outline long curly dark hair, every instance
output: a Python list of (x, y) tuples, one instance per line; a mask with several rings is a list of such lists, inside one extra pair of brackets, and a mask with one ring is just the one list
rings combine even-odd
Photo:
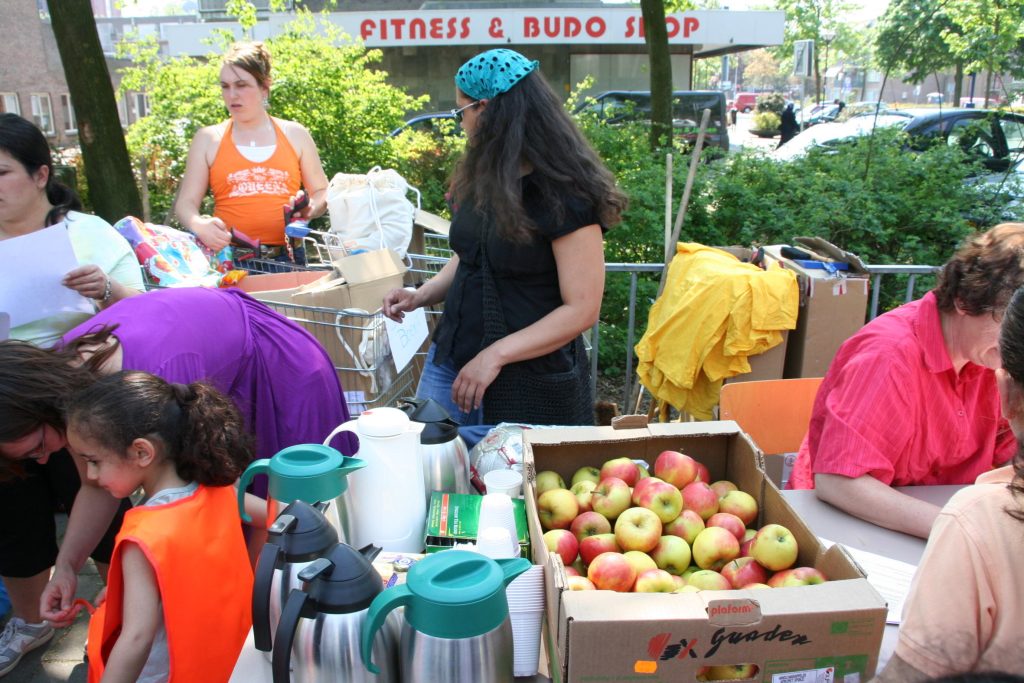
[(451, 190), (454, 199), (459, 205), (470, 204), (491, 211), (499, 234), (506, 239), (518, 242), (527, 240), (534, 225), (524, 209), (521, 187), (523, 165), (532, 167), (534, 180), (540, 191), (543, 204), (551, 209), (557, 222), (564, 219), (566, 198), (575, 197), (595, 207), (599, 222), (607, 229), (618, 224), (627, 205), (627, 198), (617, 187), (613, 176), (576, 126), (553, 91), (538, 70), (526, 76), (509, 90), (494, 97), (479, 111), (477, 128), (453, 175)]
[[(1024, 396), (1024, 287), (1016, 290), (1006, 307), (1000, 330), (999, 346), (1003, 369), (1008, 373), (1016, 385), (1020, 396)], [(1024, 447), (1018, 442), (1018, 450), (1013, 459), (1014, 477), (1009, 487), (1021, 506), (1015, 509), (1008, 509), (1007, 513), (1020, 521), (1024, 521)]]
[(137, 371), (122, 371), (102, 378), (76, 393), (66, 402), (65, 417), (68, 427), (108, 449), (124, 455), (136, 438), (148, 438), (161, 444), (161, 455), (172, 462), (180, 478), (209, 486), (225, 486), (234, 482), (253, 458), (253, 439), (245, 427), (243, 419), (232, 401), (207, 383), (172, 384), (157, 376)]

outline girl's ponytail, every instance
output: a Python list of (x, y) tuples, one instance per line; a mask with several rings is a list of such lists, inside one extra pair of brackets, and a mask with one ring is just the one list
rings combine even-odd
[(206, 383), (199, 382), (187, 385), (177, 384), (170, 385), (173, 398), (180, 406), (182, 414), (179, 451), (173, 456), (178, 473), (183, 479), (210, 486), (225, 486), (234, 482), (253, 458), (253, 441), (237, 409), (231, 400)]

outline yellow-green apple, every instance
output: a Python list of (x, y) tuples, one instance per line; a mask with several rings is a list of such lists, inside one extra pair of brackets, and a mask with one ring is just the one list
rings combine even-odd
[(578, 541), (582, 542), (585, 537), (601, 534), (608, 534), (612, 533), (612, 527), (610, 522), (597, 512), (587, 511), (579, 514), (573, 521), (570, 526), (570, 531), (574, 534)]
[(567, 579), (566, 586), (570, 590), (576, 591), (585, 590), (596, 590), (595, 585), (587, 578), (583, 576), (572, 576)]
[(742, 589), (747, 590), (772, 589), (770, 588), (772, 587), (764, 583), (752, 583), (741, 587)]
[(740, 548), (740, 556), (742, 557), (750, 555), (750, 547), (757, 533), (757, 530), (752, 528), (746, 528), (743, 539), (741, 539)]
[(700, 531), (704, 530), (706, 526), (702, 517), (696, 511), (684, 509), (677, 518), (663, 527), (663, 534), (678, 536), (691, 545)]
[(710, 474), (707, 466), (702, 463), (698, 461), (697, 464), (698, 472), (695, 481), (699, 481), (710, 484), (711, 480)]
[(677, 588), (676, 584), (671, 574), (661, 569), (654, 568), (645, 570), (638, 575), (635, 581), (633, 589), (634, 592), (650, 592), (671, 593)]
[(781, 571), (789, 568), (796, 562), (799, 550), (797, 541), (791, 532), (784, 526), (777, 524), (769, 524), (760, 528), (752, 542), (750, 550), (751, 556), (767, 569), (774, 571)]
[(692, 558), (691, 549), (684, 539), (673, 535), (663, 535), (655, 549), (651, 552), (651, 556), (658, 568), (665, 570), (674, 575), (679, 575), (686, 571), (690, 565)]
[(655, 477), (647, 477), (637, 481), (637, 482), (632, 488), (632, 495), (631, 500), (633, 505), (640, 505), (640, 497), (645, 489), (649, 486), (657, 482), (661, 482), (664, 481)]
[(636, 550), (647, 552), (654, 549), (657, 545), (662, 534), (662, 522), (653, 511), (641, 507), (634, 507), (628, 509), (619, 515), (614, 524), (614, 532), (617, 544), (623, 551)]
[(737, 665), (721, 665), (709, 666), (704, 673), (705, 681), (733, 681), (746, 680), (751, 678), (758, 672), (758, 667), (753, 664), (741, 664)]
[(638, 481), (651, 476), (650, 472), (646, 466), (638, 464)]
[(646, 508), (654, 512), (662, 523), (667, 523), (677, 518), (682, 510), (683, 501), (681, 492), (674, 485), (652, 478), (641, 480), (654, 482), (643, 487), (638, 501), (634, 490), (633, 502), (641, 507)]
[(573, 475), (571, 479), (571, 485), (574, 485), (582, 481), (591, 481), (596, 485), (600, 480), (600, 471), (598, 468), (591, 466), (585, 466), (578, 469)]
[(629, 485), (622, 479), (615, 477), (610, 477), (602, 479), (592, 493), (591, 502), (592, 509), (606, 517), (610, 521), (615, 519), (624, 511), (630, 507), (631, 501), (631, 493)]
[(727, 480), (719, 480), (710, 484), (710, 487), (715, 491), (716, 495), (720, 498), (730, 491), (738, 490), (737, 485), (731, 481)]
[(576, 497), (579, 505), (580, 513), (592, 510), (592, 491), (596, 488), (597, 483), (587, 480), (573, 484), (570, 490)]
[(696, 586), (690, 585), (688, 584), (678, 588), (673, 592), (678, 594), (685, 593), (694, 593), (698, 592), (703, 589)]
[(696, 572), (701, 570), (697, 565), (692, 565), (680, 574), (683, 579), (688, 580), (691, 575)]
[(681, 589), (687, 585), (686, 579), (679, 575), (671, 574), (672, 577), (677, 589)]
[(538, 496), (546, 491), (554, 489), (563, 489), (567, 488), (563, 479), (557, 472), (548, 470), (539, 472), (536, 476), (534, 487)]
[(546, 491), (539, 496), (537, 502), (538, 513), (543, 530), (558, 529), (567, 529), (578, 514), (579, 510), (579, 505), (575, 495), (569, 490), (562, 488), (557, 488)]
[(765, 583), (768, 578), (768, 572), (751, 557), (739, 557), (726, 564), (719, 572), (731, 583), (732, 587), (738, 589), (753, 583)]
[(604, 533), (584, 538), (580, 543), (579, 554), (584, 565), (589, 565), (595, 557), (603, 553), (620, 551), (613, 533)]
[(826, 577), (820, 570), (810, 567), (798, 567), (776, 572), (767, 583), (772, 588), (821, 584), (827, 581)]
[(684, 509), (689, 509), (698, 513), (704, 521), (720, 510), (717, 496), (707, 483), (701, 482), (693, 482), (682, 488), (683, 505)]
[(721, 527), (726, 529), (735, 535), (738, 541), (742, 541), (746, 530), (745, 525), (741, 519), (734, 514), (722, 512), (718, 512), (711, 516), (706, 522), (706, 526), (711, 527)]
[(756, 500), (749, 494), (743, 491), (735, 490), (727, 493), (719, 499), (719, 511), (733, 514), (740, 518), (747, 527), (753, 525), (757, 518), (758, 514), (758, 506)]
[(630, 487), (634, 486), (639, 477), (639, 467), (633, 460), (627, 457), (619, 457), (607, 461), (601, 466), (600, 475), (601, 481), (610, 477), (617, 478), (623, 480)]
[(653, 558), (649, 555), (641, 551), (631, 550), (623, 553), (623, 555), (631, 564), (638, 575), (644, 571), (659, 568)]
[(711, 569), (717, 572), (726, 564), (739, 556), (739, 542), (731, 532), (721, 527), (708, 527), (703, 531), (699, 533), (692, 546), (693, 561), (702, 569)]
[(661, 452), (657, 457), (654, 464), (654, 475), (681, 490), (696, 478), (698, 471), (698, 463), (693, 458), (678, 451), (667, 450)]
[(598, 589), (622, 592), (630, 592), (636, 578), (635, 570), (621, 553), (606, 552), (595, 557), (588, 567), (587, 577)]
[(579, 543), (575, 535), (571, 531), (564, 529), (553, 529), (544, 533), (543, 538), (545, 545), (550, 553), (557, 553), (560, 557), (564, 566), (569, 566), (576, 560), (578, 553)]
[(728, 580), (718, 572), (713, 570), (703, 569), (695, 572), (688, 577), (687, 584), (698, 588), (702, 590), (730, 590), (732, 587)]

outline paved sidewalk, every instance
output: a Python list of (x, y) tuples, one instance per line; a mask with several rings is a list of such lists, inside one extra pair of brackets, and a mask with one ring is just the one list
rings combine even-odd
[[(85, 683), (87, 679), (87, 668), (82, 659), (87, 638), (88, 614), (83, 610), (71, 627), (58, 630), (49, 644), (26, 655), (15, 669), (0, 679), (0, 683)], [(93, 564), (90, 559), (79, 575), (78, 596), (92, 601), (103, 585)], [(57, 515), (58, 535), (62, 539), (67, 520), (66, 515)]]

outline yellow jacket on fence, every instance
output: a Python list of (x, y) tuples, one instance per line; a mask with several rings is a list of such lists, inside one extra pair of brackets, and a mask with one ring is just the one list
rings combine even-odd
[(799, 292), (795, 274), (775, 264), (767, 270), (742, 262), (727, 252), (694, 243), (678, 243), (676, 255), (670, 264), (664, 290), (650, 310), (646, 332), (635, 348), (639, 360), (637, 370), (640, 380), (653, 396), (700, 419), (711, 419), (724, 379), (751, 371), (747, 356), (759, 354), (782, 342), (782, 330), (795, 329), (799, 304)]

